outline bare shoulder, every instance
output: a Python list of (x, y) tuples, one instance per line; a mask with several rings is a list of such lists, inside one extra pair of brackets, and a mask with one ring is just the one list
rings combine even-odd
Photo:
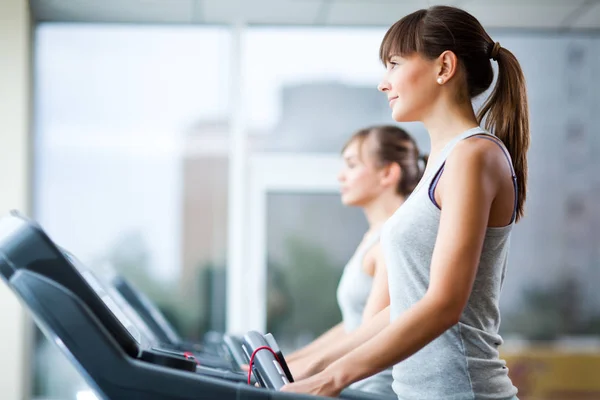
[(500, 178), (507, 173), (511, 173), (507, 160), (508, 155), (505, 151), (500, 141), (489, 137), (478, 136), (474, 136), (458, 143), (448, 158), (446, 164), (446, 170), (454, 173), (484, 176), (488, 178)]
[(378, 242), (372, 245), (368, 252), (369, 255), (373, 257), (378, 257), (382, 256), (382, 248), (380, 243), (378, 240)]
[(444, 172), (435, 192), (435, 199), (440, 206), (445, 203), (446, 197), (450, 195), (459, 199), (462, 204), (467, 204), (464, 200), (465, 194), (476, 204), (490, 204), (499, 193), (508, 192), (511, 181), (512, 172), (503, 147), (492, 138), (477, 136), (463, 140), (456, 145), (446, 161)]
[(382, 264), (383, 256), (381, 245), (378, 241), (372, 246), (368, 249), (363, 260), (363, 268), (364, 272), (371, 276), (375, 274), (376, 269)]

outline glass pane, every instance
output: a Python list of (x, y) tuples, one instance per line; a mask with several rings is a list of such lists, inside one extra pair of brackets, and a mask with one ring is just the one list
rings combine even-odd
[(598, 158), (593, 156), (600, 148), (600, 141), (596, 132), (599, 119), (593, 109), (600, 99), (598, 91), (588, 84), (600, 66), (600, 60), (597, 56), (600, 40), (578, 35), (563, 35), (542, 37), (535, 35), (512, 35), (504, 33), (493, 36), (517, 56), (523, 68), (528, 86), (532, 139), (529, 154), (529, 176), (526, 211), (526, 217), (517, 225), (512, 238), (509, 266), (502, 298), (502, 330), (510, 345), (510, 338), (525, 339), (535, 343), (539, 341), (555, 341), (569, 347), (576, 344), (595, 351), (600, 349), (600, 298), (596, 283), (600, 278), (600, 261), (598, 254), (600, 231), (598, 207), (599, 167)]
[[(87, 266), (94, 270), (108, 264), (152, 299), (184, 338), (198, 340), (207, 330), (225, 330), (225, 272), (227, 236), (227, 178), (228, 88), (230, 32), (225, 28), (198, 28), (103, 25), (52, 25), (41, 25), (36, 32), (36, 58), (35, 217), (58, 244), (69, 250)], [(35, 396), (64, 399), (79, 385), (70, 374), (62, 375), (61, 369), (39, 367)], [(38, 358), (53, 364), (57, 355), (40, 340)]]
[[(352, 132), (369, 125), (393, 123), (386, 97), (376, 89), (385, 70), (379, 60), (378, 51), (380, 42), (385, 32), (385, 28), (300, 28), (263, 27), (249, 29), (245, 36), (243, 57), (245, 74), (244, 91), (252, 149), (257, 151), (316, 152), (331, 152), (338, 153)], [(420, 124), (409, 123), (401, 125), (410, 127), (423, 147), (428, 143), (427, 134)]]
[(267, 200), (268, 305), (267, 310), (267, 329), (274, 334), (278, 342), (286, 352), (306, 344), (316, 337), (342, 320), (336, 298), (337, 285), (345, 265), (350, 258), (368, 228), (364, 215), (360, 209), (343, 207), (338, 194), (268, 193)]

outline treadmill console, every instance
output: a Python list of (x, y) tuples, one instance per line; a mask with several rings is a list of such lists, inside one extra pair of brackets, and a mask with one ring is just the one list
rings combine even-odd
[(255, 331), (250, 331), (243, 336), (242, 348), (252, 365), (250, 365), (252, 372), (261, 386), (272, 389), (278, 390), (286, 384), (293, 382), (293, 378), (288, 367), (284, 357), (275, 340), (271, 334), (263, 335)]

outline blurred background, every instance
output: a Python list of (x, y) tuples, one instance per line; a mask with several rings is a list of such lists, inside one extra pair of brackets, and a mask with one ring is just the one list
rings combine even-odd
[[(209, 332), (242, 332), (252, 329), (272, 332), (286, 351), (306, 343), (342, 319), (334, 296), (343, 268), (368, 226), (361, 211), (341, 206), (336, 178), (341, 147), (354, 131), (368, 125), (393, 122), (385, 96), (375, 90), (384, 70), (378, 59), (378, 47), (387, 28), (403, 15), (438, 2), (419, 0), (1, 0), (0, 15), (0, 210), (18, 208), (37, 219), (55, 241), (95, 269), (109, 264), (148, 295), (187, 339), (199, 339)], [(530, 180), (526, 216), (513, 232), (509, 268), (502, 299), (502, 350), (521, 399), (600, 399), (600, 169), (600, 0), (456, 0), (441, 2), (459, 6), (473, 13), (495, 39), (519, 58), (527, 80), (531, 118)], [(86, 399), (86, 384), (62, 354), (39, 333), (2, 284), (0, 288), (0, 391), (3, 399)], [(421, 124), (404, 124), (427, 153), (428, 136)]]

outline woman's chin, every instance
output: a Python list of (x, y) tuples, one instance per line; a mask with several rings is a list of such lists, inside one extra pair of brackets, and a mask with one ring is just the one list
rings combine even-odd
[(351, 207), (361, 207), (362, 205), (361, 206), (362, 202), (357, 199), (346, 199), (342, 198), (342, 203), (344, 206)]
[(404, 114), (400, 112), (392, 111), (392, 119), (397, 122), (409, 122)]
[(355, 202), (354, 199), (351, 198), (347, 196), (342, 195), (341, 199), (341, 203), (345, 206), (353, 206)]
[(394, 108), (392, 111), (391, 115), (394, 121), (403, 123), (416, 121), (414, 113), (411, 113), (414, 115), (409, 115), (406, 111)]

